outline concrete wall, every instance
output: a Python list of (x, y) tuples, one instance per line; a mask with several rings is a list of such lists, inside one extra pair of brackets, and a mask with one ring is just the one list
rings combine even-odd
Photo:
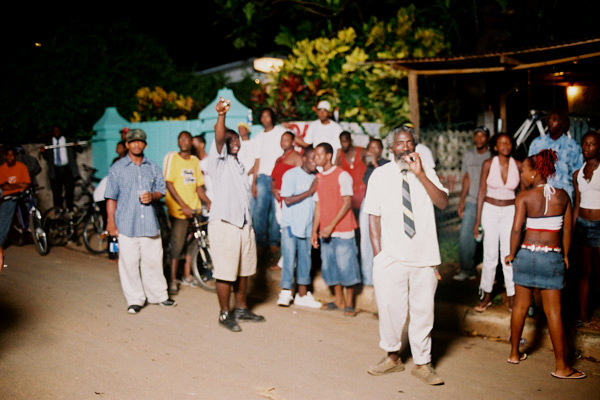
[[(34, 143), (36, 144), (24, 144), (22, 146), (27, 154), (37, 159), (42, 170), (35, 178), (36, 178), (38, 184), (42, 189), (37, 192), (38, 204), (39, 207), (43, 212), (53, 206), (52, 193), (50, 187), (50, 182), (48, 176), (48, 166), (46, 160), (40, 156), (40, 149), (44, 144)], [(87, 176), (82, 166), (84, 164), (92, 167), (92, 149), (90, 145), (86, 145), (81, 153), (77, 153), (77, 162), (80, 167), (79, 170), (81, 175), (84, 180)], [(80, 188), (76, 186), (75, 195), (76, 200), (81, 191)]]

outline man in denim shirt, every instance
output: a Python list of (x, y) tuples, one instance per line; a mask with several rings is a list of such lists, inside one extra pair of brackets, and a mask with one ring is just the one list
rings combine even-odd
[(551, 149), (557, 152), (558, 159), (555, 165), (556, 171), (555, 175), (548, 179), (549, 184), (558, 189), (564, 189), (569, 195), (573, 203), (574, 189), (572, 179), (573, 173), (583, 165), (583, 157), (580, 145), (573, 139), (567, 135), (570, 125), (569, 117), (567, 112), (554, 110), (549, 112), (547, 116), (548, 134), (542, 135), (534, 139), (531, 144), (528, 155), (530, 156), (538, 154), (543, 149)]
[(138, 128), (127, 132), (126, 145), (128, 154), (112, 165), (109, 171), (105, 194), (107, 210), (107, 230), (111, 236), (119, 238), (119, 274), (123, 292), (128, 305), (128, 313), (136, 315), (147, 302), (164, 306), (176, 306), (175, 302), (168, 297), (167, 286), (162, 264), (163, 252), (157, 217), (152, 206), (152, 202), (160, 199), (165, 195), (166, 185), (160, 168), (144, 156), (143, 151), (146, 146), (146, 133)]

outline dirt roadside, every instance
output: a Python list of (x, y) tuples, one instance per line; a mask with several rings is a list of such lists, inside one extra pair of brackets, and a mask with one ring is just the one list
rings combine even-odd
[(456, 332), (434, 330), (434, 362), (439, 373), (447, 382), (441, 387), (427, 387), (410, 375), (412, 364), (409, 354), (405, 354), (406, 372), (372, 378), (365, 369), (384, 355), (378, 347), (378, 324), (373, 314), (363, 313), (354, 318), (344, 317), (341, 312), (276, 307), (274, 299), (255, 305), (254, 311), (266, 316), (267, 323), (242, 325), (243, 333), (232, 333), (218, 326), (216, 295), (194, 288), (184, 288), (176, 298), (179, 305), (172, 309), (149, 305), (139, 315), (129, 315), (121, 292), (116, 264), (107, 259), (66, 248), (53, 248), (48, 256), (40, 257), (31, 246), (7, 248), (6, 268), (0, 276), (0, 399), (265, 399), (284, 400), (319, 399), (429, 399), (433, 396), (446, 399), (499, 399), (514, 398), (547, 399), (595, 398), (600, 388), (600, 365), (582, 360), (576, 365), (590, 375), (583, 381), (565, 381), (552, 378), (553, 354), (540, 348), (527, 361), (515, 366), (507, 364), (508, 343), (459, 336)]

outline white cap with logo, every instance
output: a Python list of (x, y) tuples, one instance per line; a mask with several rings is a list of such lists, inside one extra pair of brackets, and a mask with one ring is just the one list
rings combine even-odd
[(323, 100), (319, 102), (317, 106), (317, 109), (323, 109), (329, 112), (331, 111), (331, 107), (329, 102), (325, 100)]

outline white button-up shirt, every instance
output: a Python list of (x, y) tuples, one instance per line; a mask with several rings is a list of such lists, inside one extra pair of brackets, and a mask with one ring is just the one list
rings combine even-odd
[[(402, 186), (403, 176), (399, 166), (396, 162), (390, 162), (374, 170), (369, 180), (363, 208), (363, 212), (381, 217), (381, 243), (382, 253), (407, 266), (424, 267), (439, 265), (441, 262), (437, 237), (435, 216), (433, 203), (425, 188), (416, 176), (411, 172), (407, 172), (407, 180), (410, 187), (411, 201), (416, 233), (412, 239), (404, 233), (404, 222), (402, 202)], [(428, 166), (423, 164), (423, 168), (430, 181), (438, 188), (448, 193), (447, 189), (442, 186), (434, 170)]]

